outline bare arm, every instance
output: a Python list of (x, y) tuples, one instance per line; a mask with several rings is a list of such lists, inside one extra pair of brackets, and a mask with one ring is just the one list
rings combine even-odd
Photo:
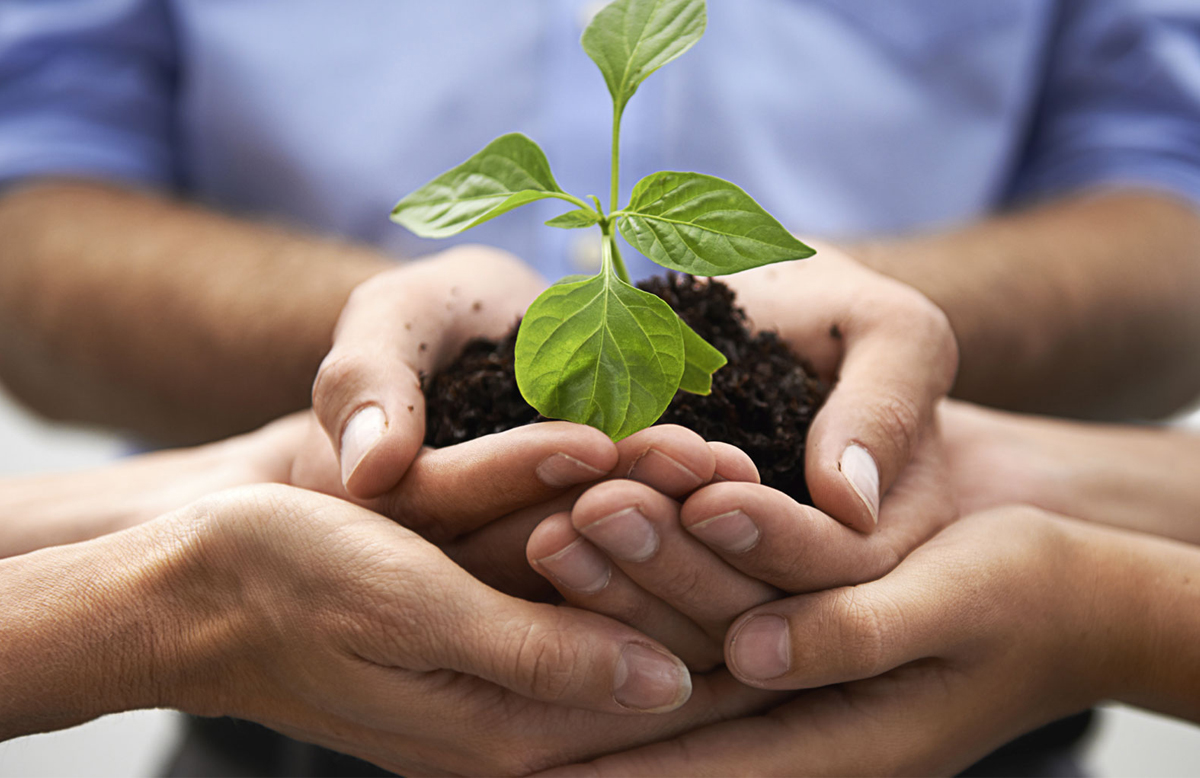
[(105, 466), (84, 471), (0, 478), (0, 560), (48, 547), (82, 542), (131, 527), (180, 508), (210, 493), (248, 484), (287, 483), (296, 453), (308, 432), (309, 420), (306, 414), (294, 414), (249, 434), (198, 447), (158, 452), (125, 459)]
[(1003, 216), (955, 232), (871, 243), (851, 249), (855, 256), (871, 267), (916, 287), (946, 312), (960, 344), (960, 370), (954, 394), (964, 399), (1011, 409), (1092, 418), (1143, 418), (1167, 415), (1200, 395), (1200, 262), (1200, 217), (1186, 205), (1162, 195), (1130, 191), (1074, 198)]
[(1161, 535), (1200, 545), (1200, 522), (1195, 519), (1200, 501), (1200, 483), (1195, 476), (1200, 467), (1200, 436), (1185, 431), (1110, 424), (1085, 423), (1001, 412), (949, 401), (941, 407), (941, 419), (951, 476), (964, 514), (1018, 502), (1090, 521)]
[(158, 441), (176, 443), (218, 439), (308, 405), (315, 370), (330, 346), (332, 330), (348, 294), (359, 283), (387, 266), (387, 259), (367, 249), (317, 239), (233, 219), (157, 197), (90, 183), (47, 182), (13, 190), (0, 199), (0, 234), (3, 241), (0, 280), (0, 379), (22, 400), (50, 417), (115, 426)]

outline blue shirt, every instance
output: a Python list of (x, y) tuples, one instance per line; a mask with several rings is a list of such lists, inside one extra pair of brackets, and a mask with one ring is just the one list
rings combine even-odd
[[(602, 78), (577, 42), (593, 3), (582, 0), (278, 0), (0, 0), (0, 182), (40, 176), (90, 177), (174, 190), (227, 212), (290, 223), (379, 245), (402, 256), (425, 253), (448, 244), (422, 241), (386, 220), (394, 201), (508, 131), (523, 131), (544, 146), (560, 184), (580, 196), (608, 192), (610, 103)], [(964, 222), (1019, 202), (1100, 185), (1149, 185), (1200, 202), (1200, 2), (1183, 0), (710, 0), (708, 31), (694, 49), (649, 78), (632, 101), (623, 124), (622, 195), (641, 177), (658, 169), (696, 170), (733, 180), (795, 232), (833, 237), (891, 234)], [(461, 237), (514, 250), (552, 277), (577, 271), (589, 258), (574, 244), (581, 234), (542, 227), (567, 204), (552, 200), (511, 213)], [(652, 267), (626, 250), (635, 276)]]

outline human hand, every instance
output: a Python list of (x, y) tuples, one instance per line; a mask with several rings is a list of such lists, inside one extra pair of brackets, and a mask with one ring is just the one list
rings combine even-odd
[(774, 264), (721, 279), (737, 292), (737, 300), (758, 328), (777, 329), (788, 344), (812, 363), (820, 376), (837, 384), (808, 432), (805, 476), (815, 505), (827, 514), (862, 532), (874, 531), (884, 500), (933, 426), (935, 405), (951, 389), (957, 366), (957, 345), (944, 312), (913, 288), (869, 270), (833, 246), (816, 244), (819, 254), (804, 261)]
[[(552, 773), (559, 775), (604, 776), (710, 774), (796, 775), (953, 774), (1025, 731), (1112, 696), (1183, 715), (1197, 716), (1195, 674), (1170, 653), (1189, 635), (1179, 618), (1180, 596), (1197, 601), (1196, 587), (1181, 583), (1185, 558), (1194, 570), (1200, 555), (1194, 549), (1063, 519), (1031, 508), (1009, 507), (961, 519), (907, 557), (894, 571), (876, 582), (793, 597), (763, 605), (737, 620), (725, 643), (729, 666), (743, 682), (767, 689), (808, 689), (765, 716), (709, 726), (674, 739)], [(1146, 694), (1138, 678), (1161, 673), (1192, 676), (1172, 702)]]
[(424, 443), (425, 417), (420, 375), (435, 372), (454, 358), (471, 338), (504, 336), (546, 283), (526, 265), (507, 252), (484, 246), (465, 244), (376, 275), (356, 288), (345, 305), (335, 331), (333, 346), (320, 367), (313, 388), (313, 408), (336, 453), (341, 484), (350, 495), (364, 499), (378, 497), (396, 485)]
[[(375, 499), (357, 500), (347, 495), (338, 480), (336, 462), (324, 433), (314, 421), (291, 476), (291, 482), (352, 501), (395, 520), (431, 541), (481, 581), (501, 591), (527, 599), (544, 600), (553, 591), (525, 561), (525, 545), (533, 528), (549, 516), (570, 509), (586, 486), (614, 475), (642, 483), (666, 495), (680, 498), (715, 479), (758, 478), (753, 465), (744, 453), (726, 444), (704, 442), (696, 433), (674, 425), (661, 425), (642, 430), (614, 444), (607, 436), (590, 427), (563, 422), (545, 422), (494, 434), (438, 450), (424, 448), (395, 488)], [(471, 494), (471, 499), (453, 503), (441, 498), (433, 505), (413, 503), (414, 488), (432, 478), (451, 485), (454, 495)]]
[(872, 581), (890, 572), (906, 556), (957, 516), (936, 423), (883, 503), (879, 531), (866, 535), (776, 490), (760, 485), (751, 465), (727, 467), (723, 478), (694, 492), (682, 503), (646, 484), (618, 479), (590, 487), (568, 512), (551, 516), (532, 533), (526, 550), (531, 566), (547, 578), (570, 604), (609, 616), (660, 640), (697, 672), (720, 665), (726, 632), (735, 619), (747, 610), (790, 593), (808, 592)]
[[(724, 673), (701, 679), (693, 692), (686, 669), (659, 644), (616, 622), (578, 610), (520, 601), (486, 587), (421, 538), (386, 518), (340, 500), (280, 485), (223, 492), (142, 528), (168, 541), (156, 567), (170, 597), (146, 596), (147, 607), (167, 605), (146, 622), (173, 626), (158, 632), (159, 667), (150, 677), (164, 685), (156, 702), (203, 715), (232, 715), (260, 722), (291, 736), (343, 751), (404, 774), (436, 772), (514, 774), (660, 739), (710, 722), (759, 710), (777, 696), (742, 687)], [(446, 492), (433, 476), (412, 489), (430, 491), (426, 501)], [(677, 713), (650, 717), (627, 715), (634, 711), (666, 712), (684, 705)]]

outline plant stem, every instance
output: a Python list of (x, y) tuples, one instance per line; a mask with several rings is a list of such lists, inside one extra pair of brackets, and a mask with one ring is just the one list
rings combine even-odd
[[(571, 203), (579, 207), (587, 210), (591, 210), (591, 205), (585, 201), (568, 193), (556, 192), (547, 192), (546, 195), (552, 197)], [(602, 210), (599, 214), (603, 215)]]
[(619, 207), (619, 146), (621, 115), (619, 108), (614, 104), (612, 131), (611, 170), (611, 185), (610, 212), (616, 212)]
[(631, 285), (631, 280), (620, 254), (617, 244), (613, 224), (609, 223), (602, 227), (602, 249), (606, 263), (611, 265), (619, 279)]

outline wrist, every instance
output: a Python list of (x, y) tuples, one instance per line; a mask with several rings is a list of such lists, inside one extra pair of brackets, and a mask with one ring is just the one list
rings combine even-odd
[(1078, 597), (1087, 606), (1075, 632), (1081, 639), (1077, 649), (1092, 703), (1110, 699), (1196, 720), (1200, 719), (1200, 615), (1200, 552), (1193, 547), (1150, 535), (1066, 520), (1077, 540)]
[(88, 542), (42, 550), (0, 562), (0, 666), (6, 669), (0, 676), (0, 739), (72, 726), (109, 713), (153, 707), (186, 707), (185, 679), (199, 671), (212, 640), (196, 638), (204, 633), (195, 616), (180, 604), (190, 543), (182, 527), (167, 519)]

